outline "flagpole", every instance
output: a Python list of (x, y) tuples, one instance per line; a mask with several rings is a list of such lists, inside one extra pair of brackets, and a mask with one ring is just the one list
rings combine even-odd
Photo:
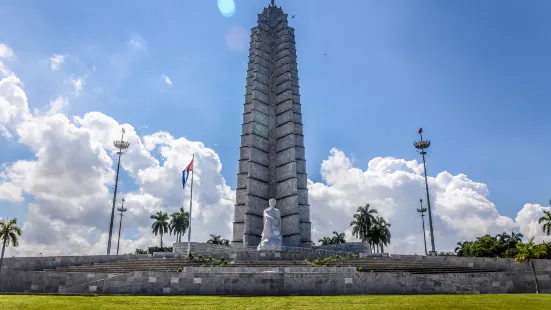
[(187, 255), (189, 259), (189, 257), (191, 253), (190, 243), (191, 231), (192, 210), (192, 205), (193, 185), (193, 177), (195, 168), (194, 159), (194, 155), (193, 153), (192, 162), (192, 169), (191, 184), (190, 203), (189, 221), (188, 230), (188, 242)]

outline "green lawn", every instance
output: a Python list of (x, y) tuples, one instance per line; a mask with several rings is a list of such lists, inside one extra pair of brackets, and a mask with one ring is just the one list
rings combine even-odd
[(497, 309), (536, 309), (540, 310), (548, 308), (551, 303), (551, 295), (426, 295), (404, 296), (334, 296), (268, 297), (230, 297), (208, 296), (90, 296), (53, 296), (25, 295), (0, 295), (0, 309), (91, 309), (95, 310), (112, 309), (226, 309), (261, 309), (265, 310), (272, 309), (284, 310), (291, 309), (380, 309), (388, 310), (395, 309)]

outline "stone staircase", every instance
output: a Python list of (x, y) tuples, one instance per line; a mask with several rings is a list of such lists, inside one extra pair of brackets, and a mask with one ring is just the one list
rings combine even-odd
[[(349, 258), (335, 263), (335, 261), (327, 263), (326, 267), (353, 267), (362, 272), (410, 273), (411, 274), (435, 274), (460, 273), (498, 272), (503, 270), (490, 270), (483, 268), (476, 268), (422, 261), (418, 262), (387, 258)], [(61, 267), (44, 271), (72, 272), (103, 273), (118, 274), (139, 271), (176, 272), (179, 268), (190, 267), (207, 267), (211, 265), (207, 262), (197, 261), (191, 261), (181, 258), (148, 258), (150, 259), (127, 260), (89, 265)], [(264, 261), (233, 261), (230, 265), (218, 266), (226, 268), (253, 267), (320, 267), (305, 261), (273, 260), (266, 260)]]
[(392, 259), (383, 258), (379, 259), (348, 259), (342, 262), (332, 262), (326, 265), (329, 267), (341, 266), (352, 267), (356, 267), (359, 272), (383, 272), (419, 274), (432, 274), (455, 273), (466, 273), (489, 272), (496, 272), (502, 270), (489, 270), (482, 268), (478, 268), (440, 264), (432, 262), (413, 262), (396, 260)]

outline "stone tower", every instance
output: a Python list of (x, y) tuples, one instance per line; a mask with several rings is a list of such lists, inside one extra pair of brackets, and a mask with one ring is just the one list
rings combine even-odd
[(268, 200), (275, 197), (282, 220), (283, 245), (289, 247), (311, 247), (311, 228), (307, 184), (304, 141), (299, 89), (294, 29), (288, 26), (288, 18), (281, 8), (274, 5), (273, 0), (271, 5), (258, 15), (258, 25), (251, 30), (251, 37), (242, 128), (236, 201), (234, 217), (232, 246), (237, 247), (255, 247), (259, 244), (263, 227), (263, 210), (268, 207)]

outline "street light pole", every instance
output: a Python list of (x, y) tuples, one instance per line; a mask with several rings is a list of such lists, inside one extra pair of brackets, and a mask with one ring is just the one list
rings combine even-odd
[(416, 141), (414, 144), (415, 148), (421, 150), (420, 154), (422, 155), (424, 171), (425, 185), (427, 202), (429, 221), (429, 226), (431, 241), (431, 250), (430, 255), (434, 256), (436, 255), (433, 226), (432, 215), (430, 200), (428, 182), (426, 164), (426, 160), (425, 156), (428, 153), (424, 150), (430, 147), (430, 140), (423, 140), (422, 131), (421, 127), (418, 132), (420, 135), (420, 141)]
[(424, 212), (428, 211), (427, 210), (427, 208), (423, 208), (422, 199), (420, 199), (420, 203), (421, 207), (416, 210), (421, 214), (422, 221), (423, 235), (424, 239), (424, 243), (425, 255), (428, 255), (426, 239), (425, 227), (424, 222)]
[(117, 256), (119, 253), (120, 239), (122, 224), (123, 213), (127, 211), (127, 210), (124, 206), (125, 199), (123, 197), (122, 202), (122, 204), (120, 208), (116, 208), (118, 209), (116, 210), (120, 212), (120, 222), (118, 235), (117, 252)]
[(118, 189), (118, 184), (120, 167), (121, 157), (124, 152), (128, 149), (130, 143), (123, 140), (125, 131), (123, 127), (121, 131), (122, 132), (121, 139), (113, 142), (115, 147), (118, 149), (118, 160), (116, 174), (114, 192), (113, 197), (111, 214), (109, 228), (109, 233), (107, 249), (107, 255), (110, 255), (111, 246), (113, 230), (115, 208), (117, 191)]

